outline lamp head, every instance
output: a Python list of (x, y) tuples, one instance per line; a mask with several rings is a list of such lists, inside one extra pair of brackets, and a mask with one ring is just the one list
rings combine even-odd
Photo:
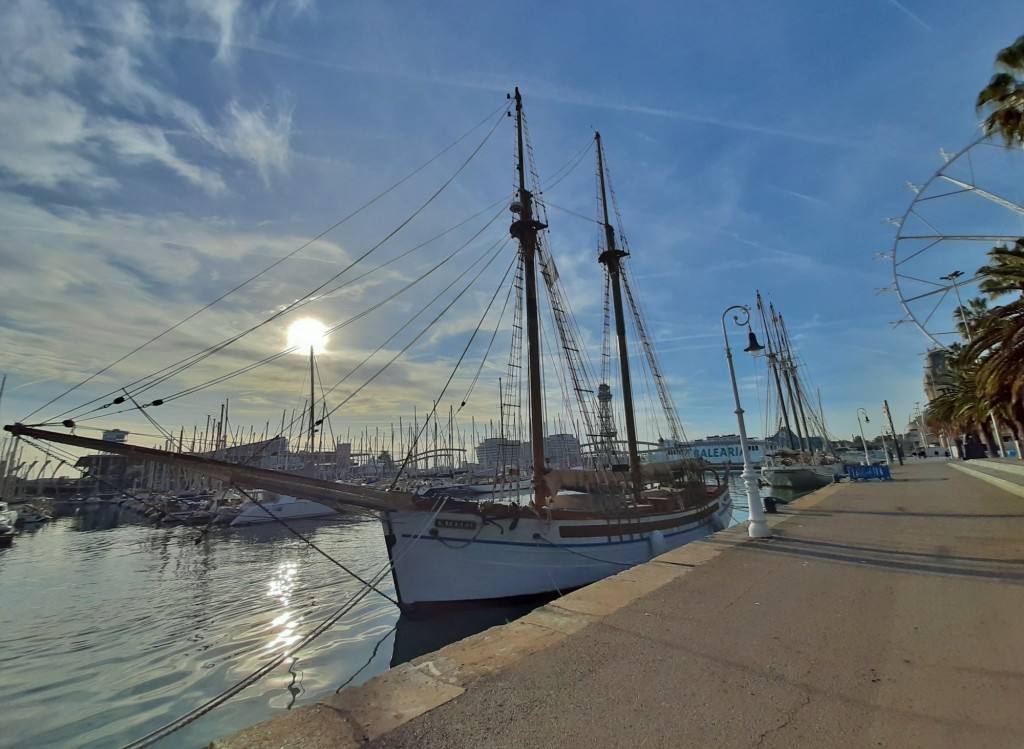
[(864, 419), (865, 423), (870, 423), (870, 421), (869, 417), (865, 414)]
[(764, 347), (757, 341), (755, 333), (748, 328), (748, 346), (743, 350), (746, 352), (756, 356), (760, 354), (764, 351)]

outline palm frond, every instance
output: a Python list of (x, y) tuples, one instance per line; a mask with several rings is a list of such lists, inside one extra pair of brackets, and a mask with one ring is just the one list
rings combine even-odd
[(1011, 45), (999, 51), (996, 56), (996, 65), (1005, 69), (1012, 71), (1024, 72), (1024, 35), (1022, 35)]

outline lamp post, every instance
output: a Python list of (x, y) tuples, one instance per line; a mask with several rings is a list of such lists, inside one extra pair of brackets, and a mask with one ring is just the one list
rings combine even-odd
[(973, 343), (973, 338), (964, 310), (957, 282), (957, 279), (963, 276), (963, 272), (959, 270), (955, 270), (949, 274), (940, 277), (940, 280), (946, 280), (951, 282), (958, 304), (958, 311), (960, 314), (961, 320), (964, 327), (964, 331), (969, 343)]
[(751, 461), (744, 420), (738, 389), (725, 321), (729, 312), (736, 310), (742, 313), (742, 320), (739, 313), (732, 316), (735, 325), (747, 327), (749, 344), (745, 351), (754, 354), (764, 350), (749, 327), (750, 307), (735, 304), (724, 311), (722, 317), (722, 330), (731, 383), (735, 402), (744, 468), (741, 475), (745, 483), (750, 517), (747, 534), (752, 538), (766, 538), (772, 535), (768, 527), (757, 484), (757, 477)]
[[(959, 313), (964, 329), (964, 333), (969, 343), (973, 343), (973, 335), (969, 325), (959, 291), (957, 280), (965, 274), (959, 270), (955, 270), (947, 275), (939, 277), (942, 280), (950, 281), (954, 291), (957, 300)], [(991, 409), (989, 415), (994, 432), (994, 440), (996, 449), (1002, 454), (1004, 452), (1000, 428), (994, 413)]]
[(883, 413), (888, 421), (890, 432), (895, 445), (896, 455), (900, 466), (904, 465), (903, 455), (900, 440), (896, 435), (889, 407), (887, 400), (883, 400)]
[(882, 446), (882, 450), (884, 457), (886, 466), (890, 466), (891, 464), (890, 453), (886, 442), (884, 428), (883, 426), (883, 430), (880, 434), (880, 438)]
[[(864, 433), (863, 429), (863, 423), (865, 423), (870, 423), (870, 421), (865, 408), (857, 408), (857, 418), (861, 436), (865, 459), (865, 466), (871, 466), (871, 461)], [(861, 423), (861, 412), (864, 412), (864, 419)]]

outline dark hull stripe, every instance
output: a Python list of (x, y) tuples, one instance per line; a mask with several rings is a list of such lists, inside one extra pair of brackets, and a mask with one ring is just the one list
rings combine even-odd
[(716, 504), (694, 513), (689, 513), (683, 516), (667, 518), (658, 520), (635, 522), (620, 522), (602, 525), (572, 526), (559, 526), (559, 535), (563, 538), (619, 537), (626, 536), (632, 536), (657, 530), (669, 529), (696, 522), (713, 514), (719, 509)]
[[(468, 539), (464, 537), (450, 536), (437, 536), (409, 534), (401, 534), (402, 539), (416, 539), (423, 542), (436, 541), (441, 541), (464, 544), (469, 540), (473, 544), (486, 544), (510, 546), (535, 547), (547, 547), (551, 546), (550, 542), (542, 541), (517, 542), (511, 541), (476, 539)], [(608, 539), (604, 541), (592, 543), (574, 543), (570, 546), (556, 548), (579, 549), (593, 547), (606, 547), (610, 545), (647, 544), (648, 538), (625, 540)], [(707, 524), (708, 521), (695, 521), (692, 517), (686, 528), (680, 528), (677, 532), (664, 534), (667, 539), (696, 529)]]

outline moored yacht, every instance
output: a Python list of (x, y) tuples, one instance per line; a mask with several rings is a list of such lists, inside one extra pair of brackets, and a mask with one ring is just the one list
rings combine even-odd
[(777, 488), (785, 488), (799, 490), (811, 490), (823, 487), (838, 481), (844, 470), (841, 463), (815, 463), (795, 461), (788, 463), (786, 458), (775, 456), (770, 458), (762, 465), (761, 472), (762, 477), (769, 486)]
[(286, 520), (321, 518), (336, 516), (337, 512), (331, 508), (313, 501), (263, 490), (246, 491), (253, 499), (244, 503), (238, 513), (231, 522), (231, 527)]
[(18, 514), (16, 510), (11, 509), (7, 502), (0, 501), (0, 548), (11, 546), (14, 538), (16, 534), (15, 527), (17, 520)]

